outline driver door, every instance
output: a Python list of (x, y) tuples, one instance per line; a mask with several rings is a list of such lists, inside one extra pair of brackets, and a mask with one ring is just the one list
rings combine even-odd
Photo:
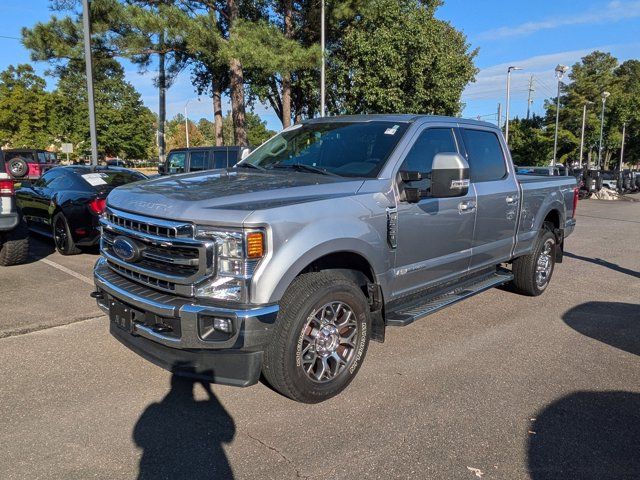
[[(422, 198), (417, 204), (398, 201), (397, 214), (398, 230), (393, 294), (396, 298), (413, 291), (439, 283), (466, 273), (469, 268), (476, 213), (476, 195), (472, 185), (466, 196), (450, 198)], [(427, 127), (418, 133), (413, 144), (402, 163), (400, 171), (418, 171), (422, 173), (430, 173), (434, 156), (439, 153), (459, 153), (458, 145), (452, 125)], [(429, 187), (430, 180), (422, 180), (406, 185), (410, 187), (425, 189)]]

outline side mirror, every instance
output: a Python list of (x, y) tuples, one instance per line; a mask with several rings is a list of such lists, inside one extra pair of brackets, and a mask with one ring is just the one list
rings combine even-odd
[(470, 183), (469, 176), (469, 166), (467, 162), (463, 157), (456, 153), (439, 153), (434, 156), (432, 165), (431, 180), (431, 196), (437, 198), (457, 197), (466, 195), (468, 191)]
[(251, 153), (251, 149), (244, 147), (241, 151), (241, 155), (240, 159), (243, 160)]
[(158, 166), (158, 172), (160, 175), (164, 175), (166, 171), (166, 165), (163, 163), (159, 163)]

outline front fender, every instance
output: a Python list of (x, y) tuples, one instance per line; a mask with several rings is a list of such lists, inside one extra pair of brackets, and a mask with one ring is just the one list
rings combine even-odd
[(279, 301), (290, 284), (306, 267), (316, 260), (329, 254), (341, 252), (353, 252), (367, 260), (375, 275), (390, 269), (387, 243), (380, 236), (379, 232), (369, 224), (361, 221), (337, 221), (334, 218), (308, 224), (293, 236), (278, 244), (270, 257), (256, 272), (252, 284), (252, 301), (261, 304), (274, 303)]

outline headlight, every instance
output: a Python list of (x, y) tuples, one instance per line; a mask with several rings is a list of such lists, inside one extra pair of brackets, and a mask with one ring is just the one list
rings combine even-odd
[(236, 230), (225, 230), (200, 225), (196, 229), (196, 237), (215, 241), (217, 269), (216, 277), (205, 281), (196, 288), (196, 296), (230, 301), (247, 302), (249, 296), (248, 287), (254, 271), (261, 258), (265, 255), (265, 235), (263, 231), (254, 229)]

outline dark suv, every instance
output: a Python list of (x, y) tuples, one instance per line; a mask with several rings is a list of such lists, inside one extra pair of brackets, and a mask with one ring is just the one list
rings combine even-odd
[(6, 166), (3, 156), (3, 152), (0, 151), (0, 266), (7, 266), (23, 263), (27, 260), (29, 251), (29, 239), (28, 230), (17, 208), (15, 197), (15, 193), (14, 180), (5, 171)]
[(15, 179), (37, 179), (48, 170), (58, 165), (57, 153), (36, 149), (10, 149), (4, 151), (5, 166), (1, 169)]
[(171, 150), (167, 157), (166, 163), (159, 164), (158, 171), (160, 175), (192, 172), (213, 169), (232, 167), (242, 159), (242, 156), (248, 154), (249, 148), (237, 146), (217, 147), (210, 147), (197, 147), (177, 149)]

